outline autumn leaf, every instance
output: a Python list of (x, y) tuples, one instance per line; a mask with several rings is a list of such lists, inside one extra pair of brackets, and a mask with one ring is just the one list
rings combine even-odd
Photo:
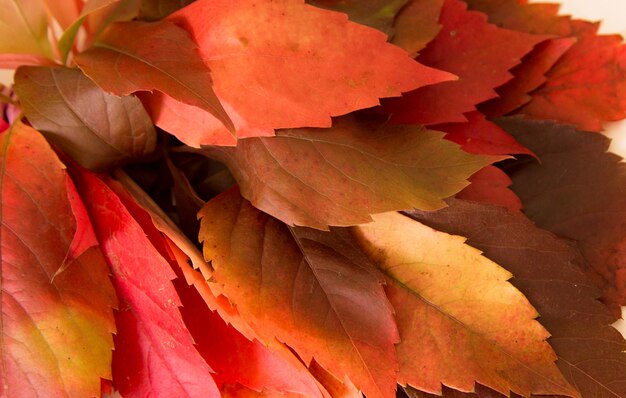
[(522, 63), (511, 70), (514, 78), (510, 81), (496, 89), (499, 96), (479, 106), (479, 109), (490, 117), (500, 117), (512, 112), (531, 101), (532, 97), (528, 93), (538, 88), (547, 81), (546, 74), (563, 55), (568, 50), (576, 43), (576, 38), (562, 38), (558, 39), (547, 40), (539, 44), (528, 54), (522, 59)]
[[(77, 55), (75, 61), (85, 74), (105, 90), (116, 95), (128, 95), (137, 91), (160, 91), (178, 100), (205, 110), (215, 116), (218, 123), (223, 123), (229, 130), (233, 129), (232, 123), (213, 91), (209, 69), (200, 59), (196, 45), (184, 30), (169, 22), (163, 21), (158, 23), (130, 22), (122, 22), (111, 25), (101, 37), (90, 49)], [(125, 79), (118, 79), (121, 74)]]
[(156, 133), (149, 116), (138, 99), (134, 96), (118, 97), (104, 92), (79, 70), (56, 67), (20, 67), (15, 76), (15, 89), (19, 96), (23, 110), (32, 125), (43, 132), (47, 138), (80, 164), (88, 169), (102, 169), (151, 153), (156, 147)]
[(251, 201), (253, 205), (290, 225), (297, 225), (325, 229), (329, 226), (344, 226), (370, 222), (372, 213), (415, 208), (433, 210), (446, 206), (442, 199), (452, 195), (467, 185), (466, 178), (493, 161), (502, 158), (472, 155), (463, 152), (457, 145), (444, 140), (442, 133), (426, 130), (420, 126), (400, 126), (372, 120), (363, 121), (353, 117), (336, 118), (332, 129), (295, 129), (278, 131), (276, 137), (241, 139), (236, 148), (204, 148), (203, 152), (227, 164), (240, 185), (243, 196)]
[(600, 292), (591, 282), (581, 267), (582, 263), (579, 252), (566, 242), (535, 226), (526, 218), (511, 214), (495, 207), (458, 200), (449, 200), (450, 207), (437, 212), (427, 212), (413, 211), (408, 214), (434, 228), (450, 233), (467, 236), (469, 244), (483, 251), (484, 255), (497, 262), (515, 275), (511, 282), (525, 294), (541, 315), (539, 320), (551, 334), (549, 341), (558, 356), (557, 364), (562, 373), (583, 397), (592, 396), (620, 397), (626, 394), (623, 376), (626, 372), (626, 343), (621, 335), (610, 325), (616, 320), (597, 299)]
[(141, 3), (139, 16), (142, 20), (149, 21), (159, 21), (176, 11), (192, 3), (195, 0), (141, 0)]
[(410, 54), (414, 56), (436, 37), (440, 31), (442, 27), (439, 22), (444, 0), (411, 0), (399, 13), (396, 18), (393, 25), (394, 33), (391, 39), (392, 43), (404, 49)]
[(0, 223), (2, 282), (2, 341), (1, 346), (3, 370), (1, 377), (2, 395), (9, 397), (48, 397), (100, 396), (100, 378), (111, 378), (111, 353), (115, 328), (112, 309), (118, 304), (108, 276), (108, 269), (99, 252), (91, 243), (95, 241), (82, 204), (62, 164), (40, 134), (30, 127), (16, 121), (9, 130), (0, 135)]
[(512, 181), (506, 173), (496, 166), (487, 166), (477, 172), (468, 179), (471, 183), (454, 197), (480, 203), (497, 205), (505, 208), (514, 213), (522, 212), (523, 204), (519, 198), (510, 188)]
[(160, 254), (116, 195), (95, 175), (84, 171), (74, 170), (73, 176), (85, 201), (103, 252), (113, 274), (112, 279), (121, 302), (120, 310), (115, 314), (118, 328), (113, 359), (113, 383), (123, 396), (153, 394), (157, 396), (195, 397), (199, 396), (218, 397), (219, 393), (210, 373), (211, 369), (197, 352), (190, 334), (185, 326), (179, 311), (180, 300), (171, 281), (176, 277), (167, 260)]
[[(313, 377), (306, 368), (288, 348), (278, 344), (274, 345), (271, 350), (257, 340), (250, 341), (231, 326), (226, 324), (217, 313), (210, 311), (202, 297), (195, 288), (191, 287), (180, 276), (174, 283), (183, 304), (181, 311), (186, 324), (193, 336), (199, 351), (215, 372), (214, 378), (220, 387), (226, 384), (239, 384), (256, 391), (271, 390), (281, 393), (297, 393), (304, 397), (319, 397), (323, 396)], [(196, 277), (201, 279), (193, 286), (199, 286), (202, 282), (206, 283), (199, 272), (195, 272)]]
[(576, 392), (563, 378), (555, 364), (555, 354), (545, 340), (550, 335), (534, 319), (538, 314), (521, 293), (506, 281), (513, 275), (485, 257), (477, 250), (465, 244), (465, 238), (436, 231), (398, 213), (386, 213), (373, 217), (375, 222), (352, 228), (354, 235), (365, 253), (377, 264), (387, 277), (386, 293), (394, 308), (401, 339), (397, 349), (400, 366), (399, 383), (432, 393), (440, 393), (442, 384), (461, 391), (473, 391), (475, 381), (508, 395), (511, 390), (526, 397), (532, 394), (548, 394), (578, 396)]
[[(193, 284), (201, 295), (210, 309), (217, 312), (224, 321), (232, 325), (249, 340), (256, 338), (256, 334), (240, 316), (237, 311), (225, 297), (219, 294), (218, 289), (211, 281), (212, 277), (212, 271), (195, 244), (184, 235), (174, 223), (130, 177), (122, 172), (116, 171), (116, 180), (109, 178), (105, 180), (108, 187), (114, 192), (149, 238), (151, 242), (165, 258), (169, 258), (176, 263), (183, 273), (188, 284)], [(197, 278), (196, 271), (200, 272), (204, 279)]]
[(505, 155), (522, 154), (534, 156), (532, 152), (518, 142), (509, 134), (496, 124), (486, 119), (482, 113), (475, 111), (465, 114), (467, 121), (460, 123), (449, 123), (437, 125), (435, 128), (446, 133), (445, 139), (457, 143), (465, 151), (473, 154), (482, 155)]
[(501, 127), (539, 156), (541, 164), (529, 161), (507, 171), (513, 180), (512, 190), (521, 198), (527, 215), (540, 227), (551, 231), (559, 236), (577, 241), (584, 256), (593, 269), (605, 279), (603, 300), (618, 314), (618, 306), (626, 304), (626, 238), (624, 234), (626, 227), (626, 165), (618, 155), (607, 152), (611, 140), (601, 135), (592, 135), (581, 132), (570, 126), (555, 124), (551, 122), (530, 121), (519, 118), (506, 118), (496, 121)]
[[(227, 0), (199, 0), (167, 18), (188, 30), (199, 46), (201, 55), (211, 70), (215, 92), (235, 124), (237, 138), (273, 136), (275, 128), (330, 127), (331, 117), (345, 114), (352, 111), (377, 105), (381, 97), (396, 96), (419, 87), (452, 79), (453, 75), (426, 67), (410, 59), (404, 51), (387, 43), (385, 35), (380, 32), (349, 21), (344, 15), (306, 5), (300, 0)], [(157, 125), (176, 136), (190, 146), (213, 145), (236, 145), (222, 125), (198, 108), (184, 105), (167, 96), (159, 95), (145, 100)]]
[[(445, 139), (459, 144), (464, 151), (475, 154), (488, 155), (522, 154), (533, 155), (533, 153), (518, 142), (511, 136), (494, 123), (487, 120), (483, 114), (477, 111), (464, 114), (468, 122), (458, 123), (450, 123), (438, 125), (434, 128), (447, 133)], [(467, 179), (472, 183), (458, 193), (455, 197), (479, 202), (499, 205), (505, 207), (513, 212), (519, 212), (522, 207), (520, 199), (508, 188), (511, 184), (510, 178), (498, 167), (490, 165), (478, 171)]]
[(44, 4), (41, 0), (0, 0), (0, 53), (25, 54), (31, 54), (51, 58), (52, 52), (47, 37), (48, 24), (46, 10)]
[(287, 344), (309, 365), (313, 357), (322, 366), (341, 379), (346, 375), (369, 397), (394, 397), (397, 369), (394, 345), (399, 341), (391, 307), (385, 296), (382, 285), (382, 277), (367, 258), (342, 237), (310, 229), (292, 229), (254, 208), (233, 189), (209, 201), (199, 214), (202, 218), (200, 238), (203, 243), (205, 257), (213, 266), (212, 280), (222, 287), (224, 295), (237, 306), (238, 311), (269, 347), (277, 343), (276, 339)]
[(502, 29), (488, 23), (483, 14), (466, 10), (466, 4), (459, 0), (445, 0), (439, 22), (443, 27), (441, 31), (418, 56), (417, 60), (426, 65), (452, 73), (460, 77), (458, 81), (445, 82), (434, 86), (420, 88), (409, 93), (400, 98), (383, 101), (383, 110), (392, 116), (393, 121), (401, 123), (417, 123), (429, 125), (452, 122), (462, 122), (467, 120), (462, 114), (476, 110), (475, 105), (498, 96), (494, 89), (511, 79), (510, 69), (519, 63), (521, 58), (546, 37)]
[(573, 124), (582, 130), (601, 131), (603, 122), (622, 119), (626, 116), (626, 82), (626, 47), (622, 45), (622, 38), (617, 35), (597, 35), (598, 24), (584, 21), (573, 20), (568, 17), (557, 15), (558, 4), (521, 4), (515, 0), (467, 0), (470, 7), (484, 12), (488, 15), (490, 21), (506, 28), (524, 32), (557, 35), (561, 37), (574, 37), (578, 40), (559, 60), (547, 74), (548, 81), (532, 94), (532, 101), (517, 112), (535, 118), (558, 121), (562, 123)]
[(368, 26), (379, 30), (391, 37), (393, 34), (394, 19), (399, 12), (410, 0), (372, 0), (368, 1), (350, 0), (307, 0), (307, 3), (326, 9), (346, 13), (351, 20), (360, 24)]

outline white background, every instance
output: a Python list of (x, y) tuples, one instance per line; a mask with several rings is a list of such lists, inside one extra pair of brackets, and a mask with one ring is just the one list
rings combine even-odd
[[(601, 33), (619, 33), (626, 37), (626, 0), (562, 0), (557, 2), (562, 3), (561, 13), (575, 16), (584, 19), (595, 21), (602, 21)], [(611, 123), (606, 125), (607, 134), (614, 139), (611, 150), (626, 158), (626, 121), (623, 122)], [(12, 71), (0, 70), (0, 83), (10, 84), (12, 80)], [(622, 320), (615, 325), (626, 337), (626, 321)], [(626, 306), (623, 309), (623, 317), (626, 318)], [(545, 1), (529, 0), (532, 2), (547, 2)]]

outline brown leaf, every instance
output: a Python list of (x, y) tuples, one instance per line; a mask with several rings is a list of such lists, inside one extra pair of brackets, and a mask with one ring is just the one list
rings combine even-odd
[(20, 67), (15, 76), (15, 89), (20, 99), (23, 110), (31, 124), (36, 128), (43, 131), (48, 139), (81, 165), (90, 169), (104, 169), (118, 164), (124, 161), (149, 154), (156, 148), (156, 132), (148, 115), (139, 100), (133, 96), (119, 97), (104, 92), (79, 70), (59, 67)]
[(414, 56), (436, 37), (442, 27), (439, 20), (444, 0), (411, 0), (400, 12), (397, 16), (394, 22), (394, 34), (391, 39), (392, 43), (404, 49), (410, 54)]
[(393, 35), (394, 20), (398, 12), (411, 0), (369, 0), (365, 1), (359, 0), (307, 0), (307, 3), (330, 10), (346, 13), (352, 21), (380, 30), (389, 36)]
[(449, 200), (450, 207), (436, 212), (425, 212), (413, 211), (408, 214), (420, 221), (445, 232), (467, 236), (469, 244), (483, 251), (484, 255), (495, 261), (515, 275), (511, 282), (523, 292), (541, 315), (539, 320), (551, 334), (549, 341), (558, 356), (557, 364), (570, 383), (577, 388), (583, 397), (626, 397), (626, 343), (622, 337), (611, 325), (616, 320), (597, 299), (599, 292), (580, 267), (581, 260), (580, 253), (568, 243), (537, 227), (527, 219), (495, 207), (458, 200)]
[(326, 229), (330, 226), (346, 226), (369, 222), (371, 214), (413, 208), (432, 210), (446, 206), (442, 199), (458, 192), (468, 184), (466, 179), (476, 171), (501, 157), (471, 155), (462, 151), (457, 145), (443, 139), (443, 133), (425, 130), (422, 126), (400, 126), (382, 122), (360, 121), (352, 117), (337, 118), (332, 129), (295, 129), (278, 131), (276, 137), (242, 139), (236, 148), (204, 148), (204, 152), (228, 165), (241, 187), (242, 194), (257, 207), (290, 225), (297, 225)]
[(512, 189), (521, 198), (527, 215), (542, 228), (548, 229), (559, 236), (577, 241), (584, 256), (593, 269), (604, 278), (604, 301), (618, 314), (618, 305), (626, 305), (626, 201), (626, 165), (618, 155), (607, 152), (611, 140), (601, 135), (581, 132), (572, 127), (549, 122), (531, 121), (518, 118), (503, 118), (496, 122), (539, 157), (541, 164), (529, 161), (507, 169), (513, 181)]

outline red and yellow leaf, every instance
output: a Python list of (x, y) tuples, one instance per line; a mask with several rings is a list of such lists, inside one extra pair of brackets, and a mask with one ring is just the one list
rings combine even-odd
[(192, 338), (183, 321), (179, 310), (180, 300), (171, 281), (176, 277), (168, 262), (150, 241), (141, 227), (124, 206), (118, 197), (95, 175), (84, 171), (75, 170), (74, 175), (81, 194), (85, 199), (104, 255), (113, 273), (113, 282), (121, 302), (120, 310), (116, 314), (118, 333), (115, 339), (116, 347), (113, 358), (113, 383), (123, 396), (141, 396), (150, 395), (168, 397), (219, 397), (219, 392), (210, 374), (211, 370), (194, 346)]
[[(379, 31), (348, 21), (347, 16), (307, 5), (301, 0), (198, 0), (168, 18), (188, 30), (199, 45), (201, 55), (211, 70), (215, 92), (235, 124), (237, 138), (272, 136), (277, 128), (330, 127), (332, 117), (379, 104), (379, 98), (396, 96), (419, 87), (452, 79), (453, 75), (426, 67), (410, 59), (404, 51), (387, 43), (385, 35)], [(158, 125), (192, 146), (209, 145), (235, 145), (222, 138), (228, 133), (221, 124), (207, 116), (202, 110), (183, 105), (164, 95), (147, 100)]]
[(1, 395), (8, 397), (57, 397), (100, 396), (100, 378), (111, 378), (111, 358), (115, 328), (112, 309), (117, 303), (106, 265), (98, 250), (92, 246), (95, 240), (82, 204), (62, 164), (40, 134), (17, 121), (12, 128), (0, 135), (0, 260), (2, 276), (2, 337), (1, 350), (2, 372), (0, 376)]
[(363, 249), (378, 265), (386, 275), (388, 281), (386, 292), (395, 310), (401, 341), (396, 348), (400, 365), (399, 384), (412, 386), (424, 391), (440, 393), (442, 384), (463, 391), (474, 391), (475, 381), (508, 395), (510, 391), (526, 396), (533, 394), (578, 396), (578, 392), (567, 383), (554, 363), (556, 356), (545, 340), (549, 335), (535, 319), (538, 314), (522, 294), (507, 281), (513, 275), (481, 255), (479, 251), (465, 244), (465, 238), (436, 231), (398, 213), (376, 215), (373, 223), (353, 228), (353, 232)]

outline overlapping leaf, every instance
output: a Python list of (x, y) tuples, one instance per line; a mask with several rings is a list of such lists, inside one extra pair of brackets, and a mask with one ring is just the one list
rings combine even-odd
[(15, 78), (15, 89), (19, 96), (23, 110), (31, 124), (45, 133), (47, 138), (80, 164), (91, 169), (103, 169), (129, 159), (143, 156), (152, 152), (156, 145), (156, 133), (149, 116), (138, 99), (134, 96), (118, 97), (104, 92), (78, 70), (56, 67), (21, 67), (17, 72)]
[[(436, 126), (437, 129), (446, 132), (446, 139), (458, 143), (464, 151), (475, 154), (488, 155), (523, 154), (532, 155), (532, 152), (519, 143), (511, 136), (494, 123), (488, 120), (479, 112), (474, 111), (466, 114), (467, 122), (459, 123), (449, 123)], [(513, 212), (518, 212), (522, 209), (521, 200), (508, 188), (511, 184), (510, 178), (499, 168), (490, 165), (478, 171), (469, 178), (471, 184), (460, 192), (457, 197), (478, 202), (496, 204), (507, 208)]]
[[(272, 347), (273, 352), (257, 340), (249, 341), (235, 329), (224, 322), (217, 313), (210, 311), (203, 299), (196, 289), (187, 285), (184, 279), (179, 278), (174, 283), (183, 303), (182, 314), (187, 326), (194, 337), (198, 350), (216, 373), (214, 377), (220, 387), (230, 384), (240, 384), (255, 391), (272, 390), (281, 394), (296, 393), (306, 397), (323, 397), (322, 393), (315, 380), (304, 365), (284, 346), (276, 344)], [(208, 287), (200, 274), (196, 272), (195, 277), (201, 279), (192, 285), (199, 286), (203, 283)]]
[(379, 0), (371, 1), (349, 0), (307, 0), (307, 3), (323, 8), (348, 14), (349, 18), (353, 21), (380, 30), (389, 36), (393, 36), (394, 19), (399, 12), (410, 0)]
[(387, 213), (375, 216), (373, 223), (353, 228), (354, 234), (366, 254), (376, 262), (387, 277), (386, 293), (395, 310), (401, 341), (396, 348), (400, 365), (399, 384), (413, 386), (424, 391), (440, 393), (442, 384), (463, 391), (473, 391), (475, 381), (508, 395), (511, 390), (526, 397), (532, 394), (550, 394), (576, 396), (576, 392), (565, 380), (554, 363), (555, 354), (545, 340), (549, 334), (534, 319), (538, 314), (520, 292), (507, 282), (511, 274), (481, 255), (479, 251), (465, 244), (465, 238), (436, 231), (398, 213)]
[(598, 24), (576, 20), (557, 15), (558, 4), (527, 4), (513, 0), (465, 0), (471, 8), (485, 12), (489, 17), (490, 21), (506, 28), (524, 32), (557, 35), (563, 37), (573, 37), (578, 40), (559, 60), (547, 74), (548, 81), (532, 94), (532, 101), (517, 112), (536, 118), (551, 120), (572, 124), (583, 130), (598, 131), (602, 129), (602, 122), (623, 119), (626, 115), (626, 46), (622, 46), (622, 38), (616, 35), (608, 36), (596, 36)]
[(536, 122), (517, 118), (499, 119), (498, 124), (540, 157), (541, 163), (526, 163), (509, 171), (514, 183), (512, 189), (522, 200), (527, 215), (541, 227), (549, 230), (560, 236), (577, 241), (586, 259), (594, 270), (604, 278), (606, 285), (603, 298), (618, 314), (618, 306), (626, 304), (626, 200), (626, 165), (619, 156), (607, 152), (611, 140), (601, 135), (592, 135), (577, 131), (573, 127), (546, 122)]
[(400, 12), (397, 16), (394, 22), (394, 34), (391, 39), (392, 43), (404, 49), (410, 54), (415, 55), (427, 45), (431, 40), (435, 38), (440, 31), (442, 27), (439, 22), (442, 7), (445, 0), (411, 0)]
[(207, 148), (205, 152), (228, 165), (241, 187), (242, 194), (260, 209), (289, 224), (325, 229), (329, 226), (344, 226), (370, 222), (370, 214), (414, 208), (433, 210), (445, 206), (442, 199), (459, 191), (468, 184), (466, 178), (486, 165), (501, 158), (472, 155), (462, 151), (457, 145), (443, 139), (443, 134), (426, 130), (420, 126), (399, 126), (377, 121), (362, 121), (352, 117), (336, 118), (332, 129), (298, 129), (277, 131), (277, 137), (241, 139), (236, 148)]
[(111, 353), (115, 328), (112, 309), (118, 304), (109, 279), (107, 266), (97, 249), (92, 246), (96, 243), (83, 206), (62, 164), (40, 134), (17, 121), (11, 129), (0, 135), (0, 258), (2, 278), (1, 353), (2, 373), (0, 377), (1, 395), (8, 397), (57, 397), (100, 396), (100, 378), (111, 378)]
[(74, 177), (84, 198), (103, 252), (113, 274), (113, 282), (121, 302), (120, 310), (116, 314), (118, 333), (115, 340), (115, 350), (113, 360), (113, 379), (115, 387), (125, 396), (144, 395), (188, 397), (218, 397), (219, 392), (211, 376), (209, 367), (194, 347), (192, 338), (184, 324), (179, 310), (180, 300), (171, 282), (175, 275), (166, 259), (160, 254), (146, 236), (144, 231), (113, 192), (92, 173), (75, 170)]
[(483, 14), (466, 10), (466, 6), (461, 0), (445, 0), (439, 21), (443, 26), (441, 31), (418, 56), (417, 60), (429, 66), (459, 75), (459, 81), (445, 82), (434, 86), (417, 89), (398, 99), (390, 99), (383, 102), (385, 111), (392, 115), (392, 120), (404, 123), (419, 123), (429, 125), (442, 123), (467, 121), (463, 113), (475, 110), (475, 105), (497, 96), (494, 88), (510, 80), (512, 76), (508, 71), (520, 62), (520, 59), (545, 37), (502, 29), (488, 23), (486, 18)]
[(479, 109), (490, 117), (499, 117), (507, 114), (517, 109), (533, 99), (528, 93), (538, 88), (547, 81), (546, 74), (563, 55), (568, 50), (576, 43), (576, 39), (569, 37), (564, 38), (548, 40), (536, 46), (527, 56), (522, 59), (522, 63), (511, 70), (511, 73), (515, 76), (512, 80), (496, 89), (498, 93), (499, 97), (495, 98), (480, 106)]
[(622, 397), (626, 395), (626, 343), (620, 334), (610, 326), (615, 320), (603, 305), (596, 300), (600, 292), (593, 285), (583, 271), (579, 252), (550, 233), (538, 228), (525, 218), (510, 214), (498, 208), (453, 199), (448, 208), (435, 212), (410, 212), (411, 216), (437, 229), (451, 233), (467, 236), (469, 244), (483, 251), (484, 255), (497, 262), (515, 275), (512, 283), (521, 290), (541, 314), (540, 321), (551, 334), (549, 341), (559, 358), (557, 364), (570, 383), (577, 388), (583, 397)]
[(200, 238), (203, 242), (205, 258), (213, 265), (212, 281), (223, 286), (223, 294), (237, 306), (238, 311), (268, 346), (276, 344), (275, 339), (287, 343), (308, 364), (313, 359), (340, 379), (347, 375), (369, 397), (393, 397), (398, 373), (394, 344), (399, 342), (392, 310), (383, 290), (382, 277), (371, 263), (354, 246), (337, 236), (314, 230), (304, 229), (290, 230), (287, 226), (254, 208), (233, 189), (210, 201), (200, 212), (202, 219)]
[[(235, 124), (237, 138), (271, 136), (276, 128), (319, 127), (330, 127), (330, 117), (377, 105), (380, 97), (396, 96), (419, 87), (452, 79), (453, 75), (426, 67), (410, 59), (404, 51), (385, 42), (385, 34), (349, 21), (345, 15), (305, 5), (301, 1), (285, 0), (276, 1), (264, 0), (199, 0), (168, 18), (188, 30), (200, 47), (200, 53), (211, 70), (216, 93)], [(181, 104), (166, 96), (157, 96), (146, 100), (158, 125), (192, 146), (209, 145), (234, 145), (223, 126), (199, 109)]]
[(81, 53), (76, 57), (76, 62), (87, 75), (106, 91), (119, 95), (127, 95), (137, 91), (147, 91), (158, 90), (178, 100), (201, 108), (215, 116), (217, 123), (224, 124), (228, 129), (233, 130), (232, 123), (213, 91), (209, 68), (201, 60), (195, 44), (184, 30), (170, 22), (163, 21), (153, 24), (138, 22), (121, 22), (112, 25), (89, 50)]

